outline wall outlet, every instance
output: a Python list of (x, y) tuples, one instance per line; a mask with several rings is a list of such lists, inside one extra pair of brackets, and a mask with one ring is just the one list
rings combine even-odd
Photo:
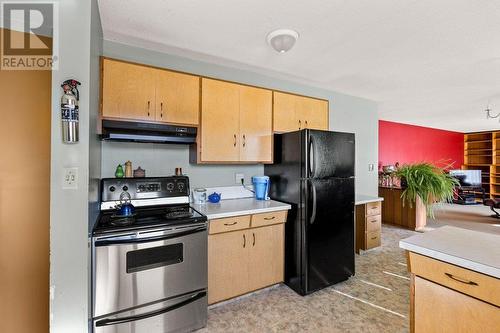
[(374, 171), (374, 164), (369, 164), (368, 167), (368, 171)]
[(64, 168), (63, 179), (63, 184), (62, 188), (65, 189), (78, 189), (78, 168)]
[(244, 182), (245, 175), (242, 173), (236, 173), (235, 176), (235, 182), (236, 184), (240, 184), (241, 185), (242, 183), (242, 179)]

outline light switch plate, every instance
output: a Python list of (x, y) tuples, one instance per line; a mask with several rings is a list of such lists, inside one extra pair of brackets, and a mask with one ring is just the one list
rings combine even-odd
[(63, 179), (63, 183), (62, 188), (65, 189), (78, 189), (78, 168), (64, 168)]

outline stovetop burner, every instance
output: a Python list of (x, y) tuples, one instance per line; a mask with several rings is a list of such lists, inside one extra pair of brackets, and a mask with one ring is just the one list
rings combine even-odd
[(117, 226), (125, 226), (130, 225), (134, 223), (136, 219), (135, 218), (136, 214), (130, 215), (128, 216), (118, 215), (115, 214), (111, 216), (109, 221), (110, 225)]
[(95, 226), (93, 231), (94, 235), (108, 233), (142, 229), (163, 226), (199, 223), (206, 221), (206, 217), (190, 207), (190, 205), (181, 205), (167, 206), (167, 205), (147, 207), (136, 207), (134, 215), (129, 217), (116, 215), (116, 211), (102, 211)]

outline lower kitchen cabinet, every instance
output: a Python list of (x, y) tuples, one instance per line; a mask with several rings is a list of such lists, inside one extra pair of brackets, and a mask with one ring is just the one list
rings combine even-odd
[[(228, 299), (284, 281), (284, 223), (286, 219), (286, 212), (276, 212), (273, 217), (265, 216), (270, 221), (268, 225), (254, 227), (234, 218), (221, 219), (209, 221), (218, 227), (216, 228), (210, 227), (210, 232), (208, 240), (208, 303), (211, 304)], [(235, 227), (239, 224), (245, 229), (239, 230), (229, 229)], [(252, 220), (257, 221), (260, 214), (252, 215)], [(226, 226), (228, 231), (222, 230), (219, 225)]]
[(415, 253), (409, 251), (408, 255), (411, 278), (410, 303), (410, 316), (411, 332), (418, 333), (446, 333), (465, 332), (469, 333), (498, 332), (500, 325), (500, 280), (494, 277), (477, 272)]

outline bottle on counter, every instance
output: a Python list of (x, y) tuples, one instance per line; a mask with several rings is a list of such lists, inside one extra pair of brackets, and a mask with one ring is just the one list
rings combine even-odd
[(124, 173), (123, 168), (121, 164), (119, 164), (116, 169), (115, 173), (115, 177), (118, 178), (122, 178), (124, 177)]
[(131, 161), (127, 161), (125, 164), (125, 177), (128, 178), (132, 178), (133, 176), (132, 163)]

